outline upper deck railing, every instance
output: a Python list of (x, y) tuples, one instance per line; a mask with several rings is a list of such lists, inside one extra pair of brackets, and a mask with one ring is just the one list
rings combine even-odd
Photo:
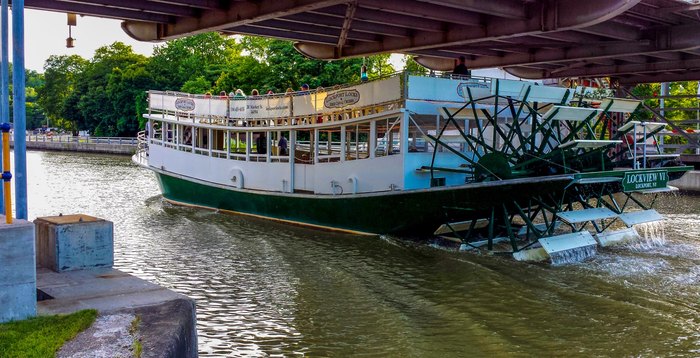
[[(263, 122), (266, 120), (304, 118), (314, 118), (313, 122), (331, 120), (357, 117), (356, 110), (365, 113), (374, 113), (403, 106), (402, 102), (407, 99), (464, 103), (468, 98), (466, 87), (470, 89), (475, 98), (492, 94), (492, 79), (461, 76), (417, 76), (406, 73), (397, 73), (388, 77), (364, 83), (280, 94), (259, 95), (244, 97), (217, 96), (171, 92), (149, 91), (149, 114), (159, 114), (172, 116), (180, 120), (202, 120), (214, 123), (229, 125), (231, 121)], [(289, 121), (288, 124), (298, 124), (302, 121)]]

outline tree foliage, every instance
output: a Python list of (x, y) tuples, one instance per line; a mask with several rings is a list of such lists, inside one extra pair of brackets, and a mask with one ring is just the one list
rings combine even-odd
[(389, 63), (389, 55), (372, 56), (365, 59), (322, 61), (306, 58), (295, 50), (291, 42), (257, 37), (242, 37), (237, 40), (214, 33), (205, 33), (171, 41), (155, 48), (153, 56), (149, 58), (133, 53), (131, 47), (119, 42), (97, 49), (92, 59), (87, 60), (77, 56), (50, 56), (44, 67), (44, 79), (37, 86), (36, 96), (28, 96), (28, 100), (36, 97), (37, 105), (27, 107), (33, 118), (41, 118), (44, 113), (53, 124), (72, 130), (87, 130), (97, 136), (133, 136), (144, 124), (143, 114), (147, 108), (147, 90), (168, 90), (192, 93), (228, 93), (240, 89), (249, 94), (254, 88), (263, 93), (268, 91), (283, 92), (288, 88), (299, 89), (305, 82), (313, 88), (360, 81), (361, 66), (366, 63), (370, 79), (391, 74), (394, 70)]

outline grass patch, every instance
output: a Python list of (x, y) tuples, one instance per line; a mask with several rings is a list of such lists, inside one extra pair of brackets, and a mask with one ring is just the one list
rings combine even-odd
[(97, 310), (82, 310), (69, 315), (41, 316), (25, 320), (0, 324), (0, 357), (15, 358), (13, 357), (32, 358), (54, 357), (56, 353), (63, 345), (67, 341), (73, 338), (80, 332), (91, 326), (97, 316)]
[(141, 357), (143, 346), (142, 348), (142, 343), (137, 339), (138, 340), (134, 340), (133, 347), (133, 353), (135, 358), (139, 358)]
[(133, 354), (135, 358), (140, 358), (141, 356), (143, 347), (138, 334), (139, 328), (141, 322), (141, 318), (138, 314), (132, 321), (129, 329), (129, 333), (134, 337), (134, 341), (132, 347)]

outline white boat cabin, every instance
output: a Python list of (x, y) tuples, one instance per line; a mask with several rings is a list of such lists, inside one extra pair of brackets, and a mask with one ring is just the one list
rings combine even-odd
[[(438, 78), (400, 74), (388, 78), (351, 86), (318, 89), (306, 92), (252, 96), (241, 98), (150, 91), (147, 136), (148, 155), (142, 154), (140, 159), (155, 170), (221, 186), (250, 190), (328, 195), (344, 195), (462, 185), (474, 179), (463, 157), (471, 158), (485, 146), (496, 148), (504, 146), (493, 133), (493, 126), (482, 126), (473, 111), (493, 111), (493, 99), (452, 114), (464, 123), (465, 132), (475, 134), (478, 130), (485, 143), (471, 144), (456, 126), (447, 126), (441, 134), (449, 111), (457, 111), (471, 98), (484, 98), (497, 94), (545, 104), (543, 113), (553, 104), (567, 104), (573, 96), (573, 89), (539, 86), (531, 82), (477, 78)], [(434, 167), (453, 168), (457, 170), (433, 171), (433, 181), (427, 168), (432, 162)], [(431, 139), (439, 135), (452, 150), (436, 145)], [(513, 120), (499, 114), (499, 123)], [(529, 123), (522, 126), (526, 137)]]

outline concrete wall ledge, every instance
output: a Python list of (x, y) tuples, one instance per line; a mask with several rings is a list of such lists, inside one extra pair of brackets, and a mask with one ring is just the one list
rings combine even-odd
[[(38, 302), (37, 308), (40, 314), (70, 313), (83, 309), (97, 309), (101, 316), (128, 314), (140, 317), (139, 334), (143, 349), (141, 357), (197, 357), (196, 309), (194, 301), (188, 297), (116, 269), (100, 268), (60, 272), (55, 272), (45, 268), (37, 268), (37, 288), (54, 298)], [(75, 337), (86, 341), (67, 344), (77, 348), (76, 356), (93, 356), (89, 353), (97, 349), (89, 344), (93, 337), (89, 335)]]
[(187, 299), (178, 299), (157, 305), (136, 308), (134, 312), (141, 320), (139, 331), (143, 348), (141, 357), (146, 358), (175, 357), (197, 357), (198, 353), (197, 349), (196, 312), (194, 301)]
[(52, 142), (30, 141), (26, 141), (26, 149), (39, 150), (59, 151), (80, 152), (85, 152), (122, 155), (131, 155), (135, 153), (137, 148), (137, 145), (121, 144), (91, 143), (61, 142)]
[(670, 185), (680, 188), (679, 189), (687, 191), (700, 192), (700, 171), (688, 171), (684, 176), (679, 179), (669, 182), (669, 186)]

